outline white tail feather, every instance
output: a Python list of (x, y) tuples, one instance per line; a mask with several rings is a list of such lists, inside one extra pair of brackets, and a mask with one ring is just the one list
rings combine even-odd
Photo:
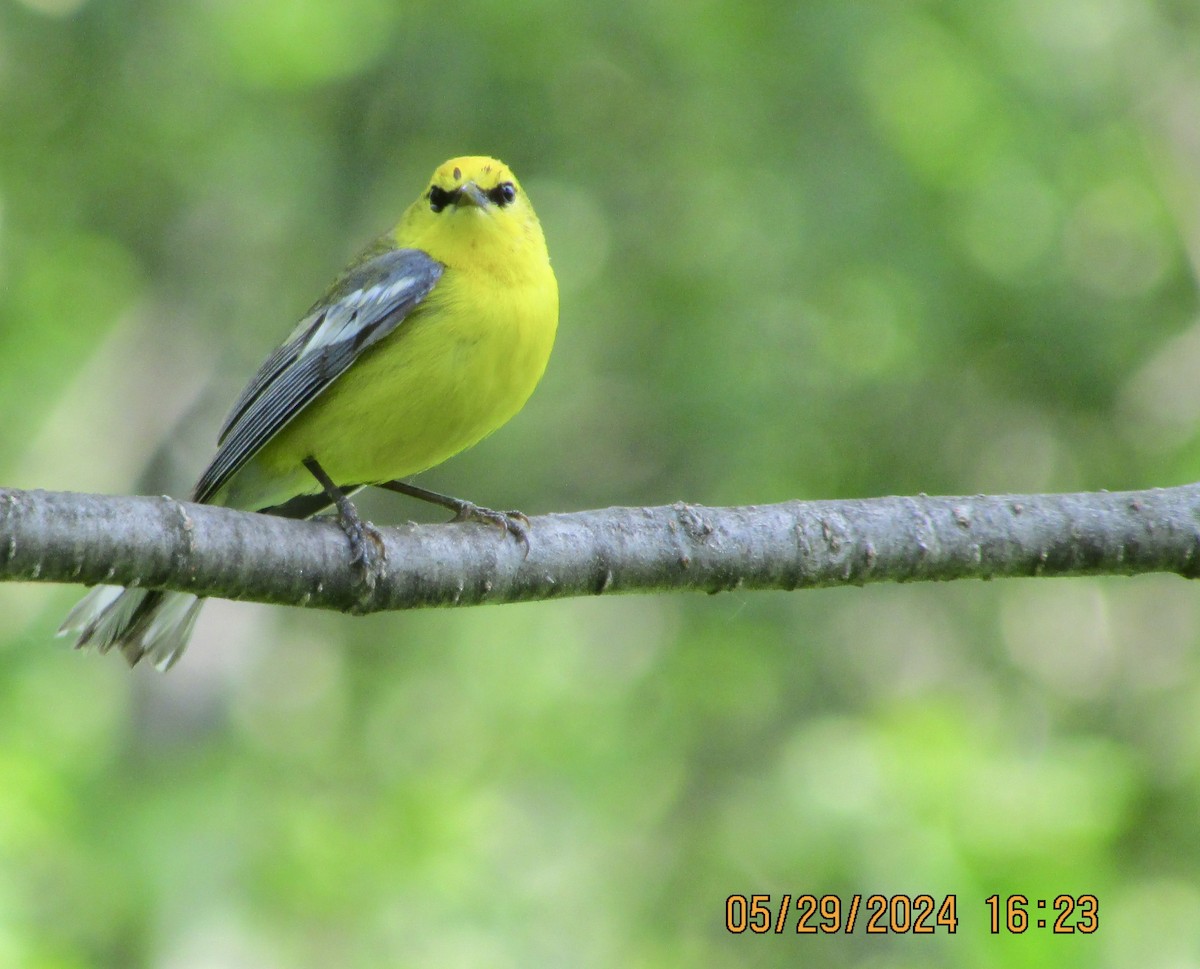
[(165, 671), (183, 654), (203, 600), (191, 594), (176, 592), (164, 592), (115, 586), (96, 586), (72, 610), (58, 630), (59, 635), (73, 634), (77, 636), (76, 649), (94, 645), (102, 654), (117, 646), (131, 667), (147, 655), (156, 667)]

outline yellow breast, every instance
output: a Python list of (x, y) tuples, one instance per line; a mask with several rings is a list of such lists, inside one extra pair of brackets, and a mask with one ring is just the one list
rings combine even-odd
[(366, 484), (410, 476), (437, 464), (481, 440), (508, 421), (528, 400), (547, 365), (557, 326), (557, 290), (552, 272), (526, 285), (495, 289), (469, 272), (448, 269), (425, 304), (379, 345), (366, 351), (351, 368), (259, 453), (232, 483), (240, 493), (235, 504), (245, 507), (263, 506), (299, 493), (319, 490), (300, 462), (311, 455), (340, 485)]

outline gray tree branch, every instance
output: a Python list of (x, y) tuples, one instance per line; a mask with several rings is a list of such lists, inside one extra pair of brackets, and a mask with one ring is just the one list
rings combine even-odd
[(388, 573), (369, 595), (354, 580), (346, 537), (334, 521), (298, 521), (153, 497), (122, 497), (0, 489), (0, 580), (130, 584), (235, 599), (359, 612), (666, 590), (796, 589), (874, 582), (1169, 572), (1193, 579), (1200, 570), (1200, 484), (1136, 492), (964, 497), (891, 497), (861, 500), (797, 501), (769, 505), (721, 508), (685, 504), (546, 515), (532, 519), (528, 557), (520, 544), (496, 528), (476, 524), (408, 525), (380, 529), (386, 542)]

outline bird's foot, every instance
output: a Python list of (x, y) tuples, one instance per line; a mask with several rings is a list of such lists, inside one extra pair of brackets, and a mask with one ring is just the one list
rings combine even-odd
[(498, 527), (514, 537), (524, 547), (524, 554), (527, 558), (530, 550), (529, 533), (530, 522), (525, 514), (517, 510), (499, 511), (477, 505), (471, 502), (459, 499), (459, 506), (452, 521), (459, 522), (471, 521)]
[(338, 524), (346, 535), (351, 547), (351, 566), (354, 584), (357, 588), (359, 602), (364, 605), (369, 601), (378, 583), (386, 577), (386, 548), (382, 535), (376, 527), (359, 515), (353, 503), (340, 488), (336, 486), (314, 458), (308, 458), (303, 463), (320, 483), (335, 507)]
[(353, 571), (355, 584), (368, 596), (373, 593), (376, 585), (386, 577), (387, 571), (386, 549), (382, 535), (372, 523), (358, 516), (355, 510), (353, 517), (345, 516), (339, 508), (338, 522), (348, 539), (351, 547), (351, 567)]
[(524, 547), (524, 556), (528, 557), (530, 550), (529, 532), (530, 522), (527, 516), (519, 511), (498, 511), (477, 505), (472, 502), (435, 492), (398, 479), (381, 483), (377, 486), (445, 507), (455, 513), (452, 521), (458, 522), (471, 521), (497, 526), (513, 536)]

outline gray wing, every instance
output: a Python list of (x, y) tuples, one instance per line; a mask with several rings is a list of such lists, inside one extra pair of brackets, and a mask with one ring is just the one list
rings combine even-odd
[(381, 243), (366, 251), (310, 310), (285, 342), (266, 361), (238, 399), (221, 429), (217, 453), (195, 487), (192, 498), (200, 503), (211, 499), (266, 443), (343, 373), (363, 351), (394, 331), (435, 286), (445, 267), (418, 249), (388, 249)]

